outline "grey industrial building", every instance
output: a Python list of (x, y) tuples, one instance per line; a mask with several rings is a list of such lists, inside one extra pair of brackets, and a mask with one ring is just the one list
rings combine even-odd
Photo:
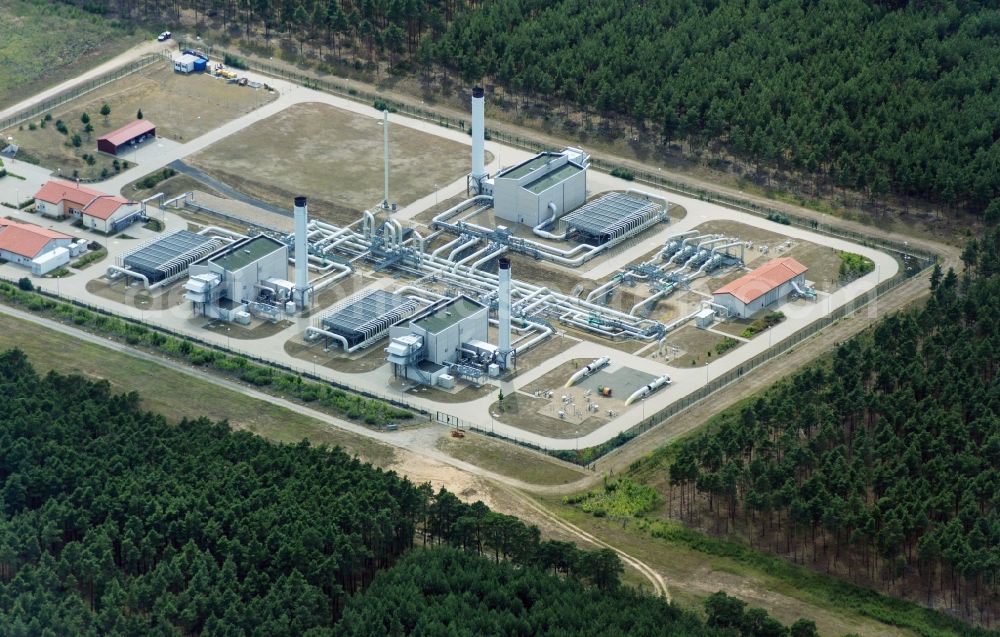
[[(259, 302), (262, 296), (270, 298), (275, 287), (283, 287), (290, 290), (293, 285), (287, 280), (289, 269), (288, 247), (283, 243), (268, 236), (258, 236), (239, 240), (222, 250), (192, 263), (188, 269), (190, 278), (185, 285), (185, 298), (193, 302), (195, 311), (211, 317), (227, 320), (237, 320), (241, 318), (238, 314), (259, 309), (270, 315), (280, 311), (280, 307)], [(283, 286), (265, 286), (270, 281), (287, 284)], [(273, 313), (268, 307), (275, 308)]]
[(137, 247), (118, 259), (120, 267), (146, 277), (148, 283), (155, 283), (184, 276), (187, 272), (190, 264), (220, 249), (226, 242), (220, 238), (197, 234), (186, 230), (179, 230), (172, 233), (156, 238)]
[(600, 245), (627, 235), (633, 235), (639, 230), (666, 219), (666, 210), (656, 202), (646, 198), (626, 193), (608, 193), (574, 210), (562, 218), (569, 232), (573, 233), (584, 242)]
[(494, 213), (497, 218), (519, 223), (534, 227), (547, 220), (558, 217), (581, 206), (586, 200), (586, 173), (589, 166), (589, 157), (584, 151), (574, 148), (567, 148), (560, 152), (544, 152), (522, 163), (502, 170), (492, 181), (492, 192), (494, 199)]
[(416, 302), (404, 296), (381, 290), (371, 290), (350, 297), (339, 303), (321, 316), (319, 322), (322, 331), (329, 333), (328, 338), (339, 341), (347, 351), (363, 348), (384, 337), (391, 326), (413, 314), (417, 306)]
[[(405, 321), (391, 327), (389, 331), (391, 340), (386, 349), (387, 361), (392, 364), (395, 376), (408, 378), (425, 384), (449, 387), (457, 376), (480, 382), (487, 375), (483, 372), (496, 357), (497, 348), (486, 342), (488, 333), (488, 306), (465, 296), (439, 301)], [(477, 366), (462, 364), (463, 359), (476, 360)]]

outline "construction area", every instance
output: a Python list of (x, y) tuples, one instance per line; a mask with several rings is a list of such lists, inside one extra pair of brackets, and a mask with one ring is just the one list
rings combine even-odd
[[(574, 146), (531, 153), (485, 140), (484, 90), (471, 89), (470, 130), (450, 129), (313, 92), (253, 81), (235, 88), (211, 61), (190, 53), (167, 67), (142, 71), (66, 108), (67, 119), (108, 101), (113, 109), (106, 129), (119, 128), (141, 103), (167, 145), (157, 153), (134, 152), (143, 173), (172, 166), (203, 188), (168, 195), (151, 187), (133, 211), (142, 221), (157, 220), (158, 231), (137, 225), (111, 241), (99, 266), (64, 279), (60, 293), (327, 379), (411, 404), (452, 426), (473, 427), (551, 450), (598, 445), (646, 419), (896, 273), (900, 265), (888, 254), (798, 228), (635, 184), (592, 169), (588, 152)], [(848, 281), (840, 270), (842, 252), (862, 256), (872, 270)], [(136, 177), (112, 177), (101, 187), (115, 193)], [(32, 150), (62, 156), (58, 136), (51, 151)], [(186, 99), (154, 99), (168, 91)], [(72, 220), (45, 222), (59, 230)]]

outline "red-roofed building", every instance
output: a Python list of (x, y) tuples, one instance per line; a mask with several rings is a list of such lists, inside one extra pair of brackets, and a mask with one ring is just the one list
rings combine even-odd
[(82, 185), (56, 180), (50, 180), (35, 194), (36, 208), (41, 215), (60, 219), (71, 216), (81, 219), (84, 227), (107, 233), (115, 232), (138, 219), (140, 212), (139, 204), (116, 195), (109, 195)]
[(732, 317), (746, 318), (793, 292), (805, 289), (805, 273), (808, 269), (793, 258), (784, 257), (774, 259), (745, 275), (727, 284), (714, 292), (714, 302), (727, 308)]
[(32, 268), (33, 274), (40, 275), (68, 262), (73, 238), (66, 234), (29, 224), (25, 224), (6, 219), (0, 219), (0, 258), (7, 261)]
[(155, 124), (145, 119), (134, 121), (112, 132), (98, 138), (97, 147), (98, 151), (116, 155), (121, 149), (128, 150), (133, 144), (138, 144), (148, 139), (155, 138)]
[(34, 196), (36, 203), (36, 210), (42, 215), (53, 218), (62, 219), (68, 216), (80, 217), (85, 206), (96, 198), (105, 194), (96, 190), (71, 182), (56, 180), (49, 180)]

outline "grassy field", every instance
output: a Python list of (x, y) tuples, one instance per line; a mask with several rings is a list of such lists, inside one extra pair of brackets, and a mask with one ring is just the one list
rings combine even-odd
[[(381, 120), (344, 111), (327, 105), (310, 103), (295, 105), (213, 145), (190, 158), (191, 163), (229, 185), (257, 198), (276, 205), (287, 205), (294, 195), (305, 192), (310, 194), (310, 215), (335, 222), (356, 221), (359, 210), (376, 205), (383, 197), (383, 141)], [(405, 205), (461, 177), (468, 167), (468, 147), (433, 135), (390, 123), (390, 199)]]
[(487, 436), (466, 432), (465, 438), (442, 437), (437, 444), (438, 448), (454, 458), (470, 463), (487, 470), (532, 484), (566, 484), (574, 482), (587, 475), (584, 471), (550, 459), (544, 455), (512, 444), (498, 441)]
[(716, 360), (719, 356), (715, 348), (725, 337), (718, 334), (697, 328), (693, 325), (687, 325), (667, 337), (667, 344), (676, 347), (682, 351), (680, 355), (667, 364), (677, 368), (688, 368), (698, 364), (704, 364)]
[(7, 107), (50, 86), (57, 84), (118, 54), (151, 35), (86, 12), (60, 2), (30, 2), (26, 0), (4, 0), (0, 5), (0, 80), (0, 108)]
[(337, 429), (322, 422), (265, 401), (255, 399), (148, 361), (78, 340), (71, 336), (0, 313), (0, 350), (18, 347), (23, 350), (40, 373), (54, 370), (64, 373), (78, 373), (88, 377), (107, 379), (116, 392), (136, 391), (141, 394), (144, 408), (164, 414), (171, 420), (204, 416), (216, 420), (228, 420), (234, 428), (245, 429), (279, 442), (297, 442), (307, 437), (316, 444), (338, 445), (367, 460), (383, 466), (393, 461), (394, 453), (389, 446)]
[(855, 634), (864, 637), (913, 637), (917, 634), (907, 629), (888, 625), (870, 618), (857, 611), (828, 599), (823, 590), (811, 590), (758, 566), (727, 557), (722, 557), (697, 550), (684, 542), (651, 537), (631, 524), (592, 516), (553, 499), (543, 500), (547, 507), (562, 518), (643, 561), (663, 575), (673, 599), (684, 605), (699, 605), (705, 597), (718, 590), (723, 590), (767, 611), (786, 625), (801, 617), (814, 620), (823, 637)]
[[(156, 124), (158, 136), (181, 142), (195, 138), (276, 98), (276, 94), (233, 85), (204, 74), (183, 75), (175, 73), (167, 60), (145, 69), (92, 92), (58, 108), (42, 129), (41, 120), (34, 122), (35, 130), (29, 124), (2, 132), (3, 136), (13, 136), (22, 149), (19, 157), (53, 169), (61, 169), (64, 175), (73, 175), (75, 170), (81, 177), (90, 178), (115, 174), (114, 158), (96, 152), (96, 141), (99, 136), (135, 120), (138, 111), (142, 110), (144, 118)], [(88, 135), (80, 118), (83, 113), (88, 113), (93, 131)], [(106, 102), (112, 110), (106, 119), (99, 112)], [(71, 143), (74, 133), (81, 137), (81, 147), (74, 147)], [(60, 120), (65, 124), (67, 134), (59, 133), (55, 124)], [(83, 154), (94, 155), (95, 161), (91, 165), (83, 158)]]

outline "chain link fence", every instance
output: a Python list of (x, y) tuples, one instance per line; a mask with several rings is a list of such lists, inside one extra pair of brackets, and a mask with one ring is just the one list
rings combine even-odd
[(9, 117), (0, 120), (0, 130), (5, 130), (49, 113), (56, 108), (79, 97), (163, 60), (160, 55), (149, 53), (138, 59), (116, 68), (36, 103)]

